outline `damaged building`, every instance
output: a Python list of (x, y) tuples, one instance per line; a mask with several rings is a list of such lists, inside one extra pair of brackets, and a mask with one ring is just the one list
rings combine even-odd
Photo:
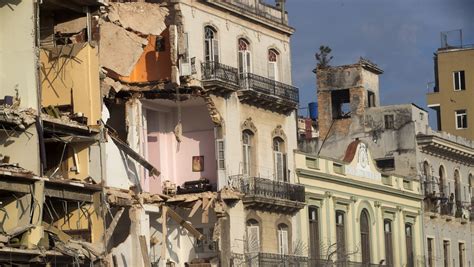
[[(298, 89), (292, 86), (290, 63), (290, 37), (294, 30), (288, 24), (284, 1), (280, 1), (274, 6), (257, 1), (165, 1), (158, 3), (125, 2), (108, 4), (101, 18), (100, 54), (103, 77), (101, 87), (104, 98), (103, 120), (106, 124), (107, 134), (113, 139), (106, 142), (107, 166), (105, 185), (133, 195), (132, 203), (126, 205), (119, 200), (111, 202), (113, 221), (118, 221), (115, 232), (130, 234), (118, 239), (114, 234), (108, 243), (111, 259), (118, 266), (127, 265), (142, 266), (144, 250), (148, 252), (147, 260), (153, 264), (168, 264), (172, 266), (247, 266), (251, 265), (272, 266), (284, 262), (307, 263), (303, 246), (299, 239), (296, 214), (304, 205), (304, 188), (296, 184), (292, 153), (296, 146), (296, 109), (298, 105)], [(119, 144), (130, 148), (153, 168), (149, 168), (134, 161), (130, 162)], [(156, 204), (140, 205), (143, 195), (155, 196)]]
[(371, 151), (376, 165), (379, 170), (391, 175), (399, 175), (420, 183), (424, 197), (423, 218), (424, 250), (424, 259), (417, 259), (418, 263), (424, 266), (435, 266), (452, 263), (456, 266), (468, 266), (473, 262), (471, 225), (473, 218), (471, 214), (472, 208), (471, 200), (473, 183), (472, 173), (474, 145), (471, 141), (442, 132), (435, 131), (429, 127), (428, 114), (425, 110), (413, 104), (381, 106), (379, 92), (379, 75), (384, 72), (372, 62), (361, 58), (356, 64), (321, 68), (316, 69), (317, 83), (319, 136), (316, 147), (308, 146), (308, 142), (301, 142), (300, 149), (313, 155), (338, 159), (343, 159), (347, 145), (356, 140), (364, 141)]
[(0, 157), (1, 227), (0, 264), (8, 266), (29, 265), (39, 266), (52, 265), (63, 266), (102, 265), (104, 252), (103, 235), (105, 224), (103, 217), (101, 155), (99, 151), (101, 107), (98, 50), (94, 42), (96, 22), (94, 15), (98, 11), (100, 3), (96, 1), (73, 1), (69, 2), (51, 1), (3, 1), (0, 7), (0, 22), (3, 26), (0, 34), (9, 38), (2, 38), (0, 46), (0, 94), (2, 98), (0, 102)]

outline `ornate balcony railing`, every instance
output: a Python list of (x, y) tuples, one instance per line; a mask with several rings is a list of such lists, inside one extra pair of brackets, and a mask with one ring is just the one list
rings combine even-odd
[(238, 69), (216, 62), (204, 62), (201, 64), (202, 76), (202, 81), (217, 81), (230, 84), (235, 87), (260, 93), (271, 96), (277, 97), (294, 103), (295, 105), (299, 100), (299, 95), (298, 88), (265, 77), (250, 73), (245, 73), (239, 74)]
[(262, 93), (279, 97), (296, 103), (299, 101), (298, 89), (296, 87), (279, 82), (265, 77), (250, 73), (240, 74), (241, 78), (241, 86), (246, 89), (251, 90)]
[(235, 86), (240, 86), (239, 79), (238, 70), (235, 68), (216, 62), (202, 62), (202, 80), (206, 81), (207, 80), (218, 80), (224, 82), (230, 83)]
[(263, 178), (253, 177), (248, 178), (243, 178), (241, 181), (240, 190), (244, 193), (249, 196), (254, 196), (268, 198), (279, 199), (300, 202), (305, 202), (305, 190), (304, 186), (300, 185), (281, 182)]
[(270, 253), (264, 253), (260, 252), (258, 253), (249, 253), (245, 255), (247, 266), (271, 267), (276, 266), (296, 266), (308, 266), (308, 258), (304, 256), (290, 255)]
[(280, 10), (273, 6), (263, 3), (259, 0), (223, 0), (223, 2), (230, 4), (238, 8), (242, 11), (252, 13), (259, 16), (264, 17), (271, 20), (275, 22), (282, 23), (286, 24), (286, 14), (282, 14), (281, 10)]

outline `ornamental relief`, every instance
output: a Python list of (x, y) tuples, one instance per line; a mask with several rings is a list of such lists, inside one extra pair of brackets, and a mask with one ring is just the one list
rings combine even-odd
[(257, 132), (257, 128), (256, 127), (252, 121), (251, 117), (248, 118), (242, 123), (241, 127), (242, 131), (247, 130), (251, 131), (251, 132), (255, 133)]
[(272, 132), (272, 139), (276, 137), (279, 137), (285, 141), (286, 141), (286, 137), (287, 138), (281, 125), (278, 125)]

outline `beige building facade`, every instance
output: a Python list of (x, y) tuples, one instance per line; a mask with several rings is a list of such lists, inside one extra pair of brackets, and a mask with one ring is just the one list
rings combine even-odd
[(312, 266), (360, 266), (384, 265), (389, 266), (424, 266), (422, 202), (423, 197), (420, 182), (409, 178), (383, 174), (378, 170), (367, 146), (364, 142), (356, 140), (349, 145), (343, 160), (326, 158), (300, 152), (296, 152), (296, 169), (299, 181), (305, 188), (307, 205), (300, 215), (302, 240), (308, 244), (308, 256)]

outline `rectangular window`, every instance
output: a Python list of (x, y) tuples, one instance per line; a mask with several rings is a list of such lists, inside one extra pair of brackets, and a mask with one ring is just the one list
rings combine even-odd
[(375, 107), (375, 93), (368, 91), (368, 107)]
[(467, 127), (467, 114), (466, 110), (458, 110), (455, 112), (456, 120), (456, 129), (466, 129)]
[(428, 263), (427, 267), (434, 267), (434, 248), (435, 244), (434, 243), (434, 239), (432, 238), (428, 238), (427, 241), (428, 259), (427, 263)]
[(450, 241), (446, 240), (444, 240), (443, 243), (443, 261), (444, 267), (449, 267), (450, 265)]
[(306, 157), (306, 166), (311, 169), (317, 169), (319, 168), (318, 164), (318, 160), (315, 158)]
[(385, 129), (394, 129), (394, 115), (392, 114), (388, 114), (390, 115), (385, 115), (384, 117), (385, 125)]
[(414, 266), (414, 262), (413, 243), (413, 232), (412, 225), (408, 223), (406, 225), (405, 223), (406, 247), (407, 263), (406, 267), (412, 267)]
[(459, 243), (459, 249), (458, 247), (459, 253), (459, 265), (460, 267), (464, 267), (465, 265), (465, 244), (463, 243)]
[(224, 151), (225, 153), (224, 141), (223, 139), (220, 139), (216, 140), (216, 149), (217, 161), (218, 169), (222, 170), (225, 169), (225, 156)]
[(412, 182), (409, 180), (403, 180), (403, 188), (407, 190), (412, 190)]
[(453, 76), (454, 88), (455, 91), (465, 90), (465, 75), (464, 71), (455, 71), (457, 72), (453, 72)]
[(341, 164), (337, 163), (333, 163), (333, 171), (338, 174), (343, 174), (343, 175), (345, 174), (344, 170), (344, 166)]

